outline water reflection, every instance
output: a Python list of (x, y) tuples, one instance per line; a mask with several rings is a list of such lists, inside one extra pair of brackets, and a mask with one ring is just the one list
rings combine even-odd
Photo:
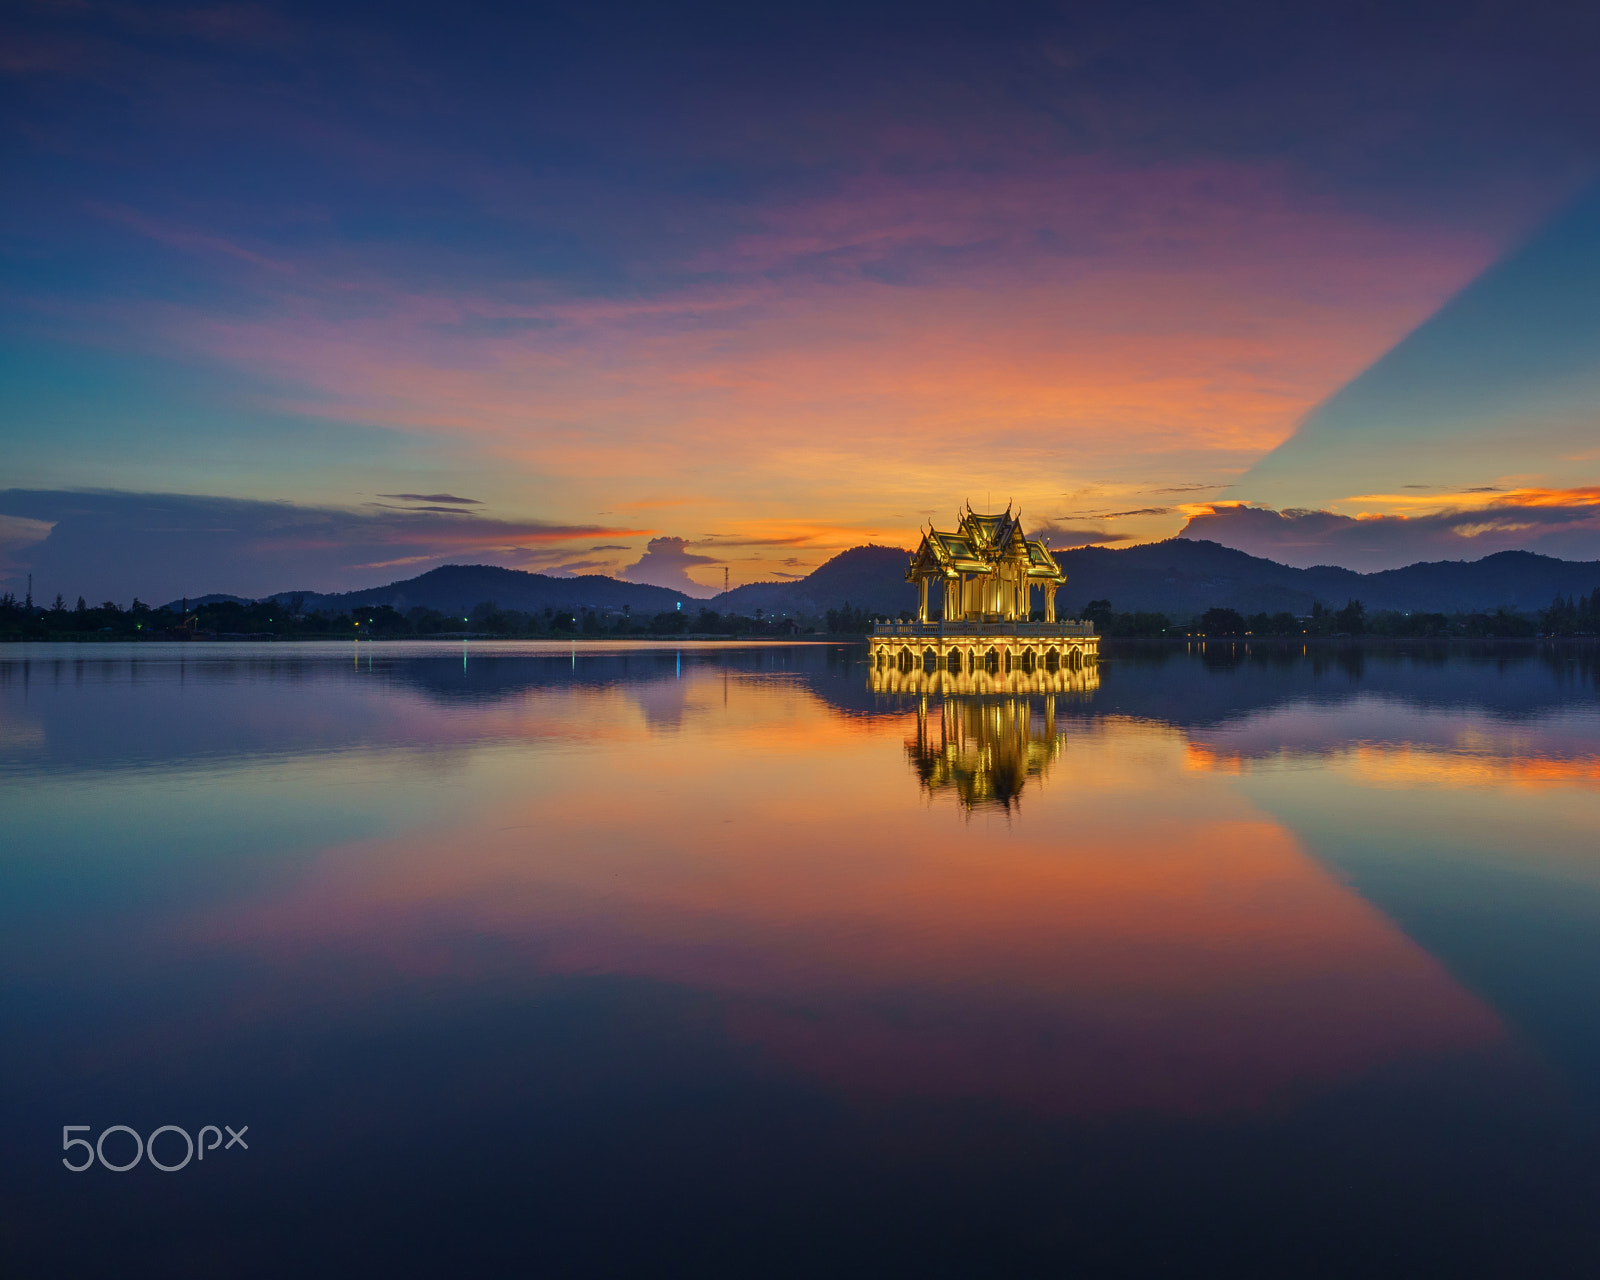
[[(255, 1234), (277, 1240), (317, 1196), (400, 1243), (457, 1185), (438, 1170), (483, 1169), (546, 1238), (565, 1231), (563, 1212), (650, 1215), (645, 1198), (619, 1204), (615, 1171), (644, 1149), (665, 1182), (693, 1184), (708, 1240), (749, 1178), (788, 1204), (772, 1179), (798, 1165), (906, 1188), (935, 1168), (962, 1203), (985, 1204), (999, 1163), (1052, 1198), (1108, 1196), (1103, 1223), (1141, 1219), (1176, 1132), (1209, 1171), (1242, 1133), (1258, 1146), (1202, 1197), (1208, 1222), (1236, 1219), (1313, 1151), (1358, 1150), (1360, 1167), (1405, 1167), (1408, 1117), (1434, 1114), (1485, 1178), (1510, 1159), (1566, 1179), (1589, 1139), (1576, 1098), (1600, 1097), (1600, 716), (1585, 668), (1543, 659), (1428, 662), (1373, 651), (1360, 664), (1115, 654), (1068, 691), (886, 687), (849, 648), (636, 651), (367, 649), (357, 661), (282, 649), (0, 661), (0, 968), (5, 980), (3, 1122), (13, 1134), (141, 1105), (160, 1124), (195, 1090), (244, 1097), (275, 1144)], [(74, 1203), (34, 1189), (35, 1162), (5, 1185), (35, 1198), (42, 1250), (74, 1221)], [(183, 1237), (177, 1200), (131, 1196), (121, 1229)], [(608, 1153), (580, 1210), (547, 1208), (549, 1190), (600, 1147)], [(408, 1188), (358, 1206), (328, 1172), (355, 1168)], [(1554, 1107), (1567, 1146), (1552, 1156), (1510, 1110)], [(944, 1239), (942, 1217), (912, 1192), (897, 1210), (919, 1238)], [(383, 1154), (396, 1114), (428, 1149), (413, 1167)], [(1437, 1167), (1396, 1194), (1435, 1193), (1466, 1173)], [(999, 1154), (974, 1140), (1013, 1123), (1025, 1138)], [(1054, 1218), (1020, 1210), (1007, 1229), (1030, 1239)], [(1285, 1164), (1261, 1155), (1261, 1134), (1283, 1134)], [(1493, 1200), (1473, 1200), (1474, 1221), (1494, 1222)], [(499, 1158), (506, 1126), (523, 1136)]]
[(1029, 699), (948, 698), (933, 704), (931, 715), (927, 698), (919, 699), (916, 712), (916, 735), (906, 743), (907, 754), (919, 779), (931, 795), (949, 788), (967, 810), (993, 804), (1009, 812), (1018, 801), (1029, 777), (1042, 779), (1064, 750), (1065, 734), (1057, 730), (1055, 697), (1046, 697), (1038, 714)]
[(1042, 667), (1027, 672), (1018, 667), (1008, 671), (978, 669), (953, 672), (943, 668), (929, 670), (919, 666), (907, 669), (888, 666), (872, 668), (869, 673), (870, 688), (879, 695), (966, 696), (1091, 695), (1101, 684), (1097, 666), (1068, 669), (1048, 670)]

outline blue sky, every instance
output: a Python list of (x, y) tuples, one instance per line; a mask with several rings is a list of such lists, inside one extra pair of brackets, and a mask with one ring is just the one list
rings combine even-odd
[[(0, 123), (8, 195), (0, 216), (0, 572), (13, 587), (30, 568), (68, 595), (348, 588), (463, 556), (551, 572), (651, 572), (650, 541), (682, 553), (663, 573), (695, 590), (801, 572), (866, 540), (904, 544), (963, 500), (1014, 499), (1062, 545), (1200, 534), (1367, 566), (1523, 544), (1600, 557), (1588, 515), (1598, 462), (1581, 445), (1595, 420), (1594, 219), (1600, 124), (1596, 17), (1573, 5), (1132, 5), (1075, 10), (1043, 5), (483, 6), (17, 3), (0, 20)], [(229, 556), (159, 526), (177, 504), (323, 528), (331, 547), (242, 533)], [(457, 517), (381, 509), (381, 493), (444, 491), (479, 500)], [(1238, 503), (1366, 521), (1356, 539), (1341, 524), (1236, 514)], [(1559, 539), (1509, 509), (1564, 510)]]

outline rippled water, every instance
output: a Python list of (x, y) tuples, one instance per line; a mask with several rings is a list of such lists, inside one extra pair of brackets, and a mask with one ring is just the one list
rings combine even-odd
[[(0, 1256), (6, 1275), (1584, 1275), (1600, 1260), (1600, 711), (1593, 649), (1122, 650), (1091, 671), (965, 694), (947, 679), (869, 673), (863, 649), (835, 645), (610, 649), (473, 645), (16, 647), (0, 651), (0, 954), (4, 986)], [(171, 1173), (125, 1162), (163, 1124), (149, 1154), (171, 1166), (206, 1124), (247, 1132)], [(83, 1125), (105, 1155), (80, 1174), (63, 1168), (62, 1126)]]

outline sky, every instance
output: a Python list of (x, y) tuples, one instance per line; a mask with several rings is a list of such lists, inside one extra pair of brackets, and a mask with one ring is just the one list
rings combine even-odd
[(920, 525), (1011, 501), (1052, 545), (1128, 545), (1185, 533), (1293, 562), (1372, 568), (1523, 548), (1600, 559), (1600, 81), (1600, 12), (1569, 4), (677, 5), (139, 4), (18, 0), (0, 18), (0, 586), (118, 599), (372, 586), (452, 561), (623, 577), (710, 594), (723, 584), (799, 576), (851, 545), (913, 545)]

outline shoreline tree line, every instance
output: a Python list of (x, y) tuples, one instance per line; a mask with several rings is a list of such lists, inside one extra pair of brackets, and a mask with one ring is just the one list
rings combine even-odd
[[(591, 609), (507, 610), (488, 600), (458, 615), (418, 606), (403, 612), (387, 605), (338, 611), (304, 609), (302, 598), (210, 602), (190, 607), (152, 607), (135, 598), (126, 609), (111, 600), (92, 607), (81, 596), (71, 607), (59, 594), (48, 607), (7, 593), (0, 597), (0, 640), (379, 639), (482, 637), (495, 638), (639, 638), (685, 636), (742, 637), (800, 635), (862, 635), (890, 615), (846, 604), (815, 617), (768, 614), (757, 608), (753, 617), (704, 609), (664, 611), (649, 615)], [(1461, 613), (1370, 611), (1354, 598), (1336, 609), (1317, 602), (1307, 616), (1286, 612), (1245, 614), (1232, 608), (1214, 607), (1190, 619), (1175, 619), (1157, 612), (1117, 612), (1108, 598), (1090, 601), (1078, 613), (1107, 638), (1281, 638), (1359, 636), (1414, 639), (1572, 637), (1600, 636), (1600, 589), (1585, 596), (1557, 596), (1548, 608), (1532, 614), (1502, 607), (1491, 612)]]

